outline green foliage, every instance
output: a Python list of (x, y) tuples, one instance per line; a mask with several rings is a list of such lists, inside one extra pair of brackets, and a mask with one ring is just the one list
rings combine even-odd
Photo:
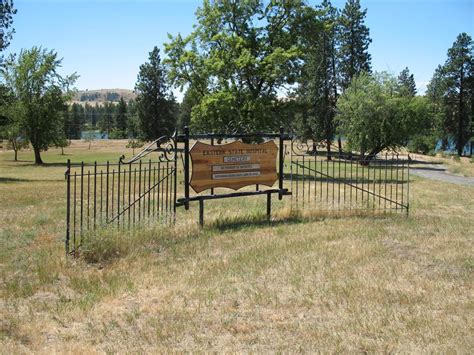
[(416, 94), (416, 85), (413, 74), (410, 74), (408, 67), (404, 68), (397, 78), (398, 90), (399, 95), (409, 97), (414, 97)]
[(88, 149), (90, 150), (92, 142), (95, 140), (95, 132), (93, 131), (86, 131), (84, 135), (84, 141), (88, 143)]
[(29, 50), (23, 50), (18, 58), (10, 61), (4, 74), (7, 85), (11, 90), (17, 102), (15, 120), (18, 125), (32, 145), (35, 153), (35, 161), (38, 165), (42, 163), (40, 152), (47, 149), (49, 145), (54, 144), (58, 134), (64, 127), (62, 111), (66, 109), (66, 103), (69, 97), (63, 93), (69, 92), (69, 88), (77, 78), (75, 74), (65, 77), (60, 76), (57, 71), (61, 63), (56, 52), (36, 47)]
[(175, 100), (167, 84), (165, 68), (161, 62), (159, 50), (156, 46), (149, 54), (149, 61), (141, 65), (140, 68), (135, 89), (137, 94), (136, 105), (142, 133), (145, 139), (152, 140), (164, 135), (171, 135), (175, 129), (176, 123), (176, 107)]
[(196, 89), (192, 87), (188, 87), (184, 95), (182, 103), (180, 104), (178, 122), (178, 128), (182, 130), (185, 126), (189, 126), (191, 122), (191, 118), (192, 110), (195, 106), (199, 104), (201, 99), (201, 95), (199, 93)]
[(315, 9), (307, 7), (301, 22), (302, 42), (304, 50), (303, 58), (304, 62), (299, 80), (299, 87), (297, 91), (298, 99), (302, 111), (297, 130), (303, 139), (311, 139), (316, 142), (325, 141), (329, 150), (335, 133), (335, 126), (334, 119), (337, 94), (336, 51), (338, 16), (337, 10), (331, 5), (330, 1), (324, 0), (322, 4)]
[(132, 148), (133, 152), (132, 154), (135, 155), (135, 149), (143, 147), (144, 143), (143, 140), (138, 139), (134, 138), (130, 138), (128, 141), (128, 143), (126, 146), (126, 148)]
[(427, 95), (433, 103), (436, 116), (436, 119), (441, 136), (446, 142), (448, 138), (453, 138), (456, 143), (457, 154), (461, 156), (463, 148), (469, 140), (471, 136), (470, 130), (472, 123), (474, 92), (474, 48), (472, 39), (467, 33), (461, 33), (448, 51), (448, 57), (444, 65), (437, 68), (429, 85), (428, 86)]
[(364, 73), (353, 79), (351, 84), (340, 98), (337, 105), (338, 113), (337, 118), (341, 132), (347, 139), (350, 147), (360, 152), (363, 160), (371, 160), (376, 154), (385, 149), (395, 149), (400, 146), (406, 145), (411, 137), (430, 128), (432, 117), (432, 110), (427, 99), (420, 97), (407, 98), (396, 95), (397, 82), (395, 78), (385, 73), (371, 75)]
[(424, 154), (432, 154), (434, 151), (438, 140), (437, 136), (428, 134), (416, 134), (411, 137), (407, 147), (410, 152)]
[(340, 17), (340, 24), (339, 41), (340, 39), (339, 58), (340, 62), (339, 65), (340, 85), (344, 90), (348, 87), (353, 77), (363, 72), (370, 72), (371, 68), (371, 56), (368, 52), (368, 47), (372, 41), (369, 36), (369, 28), (363, 23), (367, 14), (367, 9), (361, 10), (360, 0), (347, 0)]
[[(15, 31), (12, 27), (13, 21), (13, 17), (18, 11), (14, 8), (14, 4), (13, 0), (2, 0), (0, 3), (0, 53), (9, 46), (12, 36)], [(3, 64), (3, 54), (0, 57), (0, 64)]]
[(66, 137), (69, 139), (80, 139), (82, 130), (84, 126), (85, 122), (84, 113), (84, 106), (75, 103), (71, 105), (66, 113), (64, 124)]
[(109, 139), (121, 139), (126, 138), (126, 131), (119, 130), (118, 128), (113, 128), (109, 133)]
[(297, 16), (303, 5), (302, 1), (271, 2), (267, 4), (260, 0), (248, 1), (237, 4), (233, 2), (206, 0), (196, 13), (198, 22), (193, 32), (184, 38), (180, 35), (170, 36), (170, 43), (164, 44), (168, 58), (166, 62), (170, 68), (169, 77), (173, 84), (183, 89), (188, 86), (193, 88), (199, 100), (191, 109), (191, 128), (208, 131), (231, 132), (235, 131), (246, 132), (273, 129), (277, 126), (276, 113), (277, 91), (294, 82), (300, 51), (294, 31)]
[(100, 93), (96, 92), (94, 93), (85, 93), (81, 94), (80, 99), (81, 103), (83, 101), (92, 101), (96, 100), (101, 96)]
[(115, 118), (115, 123), (116, 131), (119, 132), (119, 137), (116, 138), (126, 138), (127, 124), (128, 117), (127, 116), (127, 105), (123, 98), (120, 98), (119, 102), (116, 109)]

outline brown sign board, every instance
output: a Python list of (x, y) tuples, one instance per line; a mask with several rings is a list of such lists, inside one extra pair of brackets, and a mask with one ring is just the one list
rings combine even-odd
[(192, 175), (190, 181), (191, 187), (198, 193), (210, 188), (222, 187), (229, 188), (236, 190), (246, 186), (259, 184), (272, 187), (278, 178), (276, 170), (276, 160), (278, 149), (274, 141), (270, 141), (260, 144), (248, 144), (237, 141), (227, 144), (214, 146), (197, 141), (190, 150), (190, 154), (192, 162)]

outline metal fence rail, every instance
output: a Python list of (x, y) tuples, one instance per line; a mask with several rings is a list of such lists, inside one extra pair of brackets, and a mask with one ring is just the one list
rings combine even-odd
[(87, 233), (107, 225), (112, 225), (118, 228), (132, 228), (144, 221), (157, 220), (163, 222), (170, 222), (174, 217), (176, 201), (176, 164), (172, 161), (137, 160), (129, 163), (124, 162), (99, 164), (98, 163), (73, 165), (68, 161), (67, 169), (65, 174), (67, 185), (66, 238), (66, 253), (75, 254)]
[(408, 213), (409, 207), (409, 160), (396, 154), (385, 154), (379, 155), (369, 161), (362, 163), (357, 155), (345, 153), (344, 154), (334, 153), (330, 154), (329, 159), (327, 153), (315, 151), (307, 152), (292, 152), (290, 162), (290, 189), (292, 193), (292, 203), (303, 208), (310, 208), (314, 210), (338, 211), (347, 210), (368, 210), (382, 212), (403, 212)]

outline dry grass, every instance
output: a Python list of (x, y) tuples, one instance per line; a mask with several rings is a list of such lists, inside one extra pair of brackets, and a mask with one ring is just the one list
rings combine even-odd
[(474, 177), (474, 157), (459, 157), (454, 155), (450, 155), (438, 154), (436, 156), (432, 157), (424, 155), (410, 154), (415, 159), (433, 163), (442, 164), (447, 167), (448, 171), (454, 174), (463, 176), (468, 177)]
[[(64, 254), (64, 165), (34, 167), (28, 162), (12, 163), (12, 153), (0, 153), (0, 220), (1, 260), (0, 348), (3, 353), (52, 352), (250, 351), (395, 352), (469, 352), (474, 346), (473, 242), (474, 228), (474, 189), (415, 178), (411, 184), (412, 206), (409, 219), (398, 215), (383, 217), (341, 216), (337, 218), (292, 212), (286, 204), (277, 204), (272, 225), (264, 222), (264, 198), (249, 198), (209, 202), (206, 206), (206, 229), (200, 230), (196, 227), (197, 209), (194, 205), (188, 213), (180, 209), (177, 226), (169, 229), (157, 226), (124, 235), (112, 230), (105, 231), (85, 245), (80, 259), (66, 260)], [(126, 142), (94, 142), (91, 152), (84, 143), (75, 143), (65, 151), (71, 155), (62, 158), (55, 149), (45, 154), (45, 161), (61, 164), (66, 157), (75, 160), (116, 159)], [(32, 161), (31, 152), (22, 152), (19, 159)]]

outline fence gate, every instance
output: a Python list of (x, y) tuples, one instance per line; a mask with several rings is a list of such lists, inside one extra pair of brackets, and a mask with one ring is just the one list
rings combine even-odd
[[(271, 206), (271, 194), (278, 194), (279, 199), (290, 194), (292, 206), (318, 212), (330, 213), (344, 211), (368, 211), (372, 213), (401, 212), (409, 213), (409, 159), (393, 154), (384, 153), (362, 162), (358, 154), (343, 152), (328, 153), (314, 144), (308, 144), (291, 138), (280, 129), (280, 134), (225, 135), (189, 135), (186, 129), (185, 134), (158, 138), (130, 160), (126, 161), (123, 156), (115, 163), (87, 163), (73, 164), (68, 160), (65, 176), (67, 185), (66, 228), (66, 253), (75, 255), (85, 238), (100, 227), (111, 226), (121, 229), (129, 229), (141, 224), (153, 222), (174, 223), (177, 206), (183, 205), (188, 209), (190, 201), (198, 201), (200, 209), (200, 223), (203, 224), (204, 201), (222, 198), (267, 195), (267, 215), (269, 219)], [(236, 141), (250, 136), (268, 140), (259, 147), (239, 142), (214, 145), (214, 140), (231, 138)], [(196, 159), (196, 175), (193, 180), (190, 176), (190, 158), (194, 151), (198, 154), (218, 155), (219, 159), (203, 158)], [(256, 189), (230, 193), (215, 193), (214, 186), (237, 188), (255, 183)], [(178, 156), (183, 164), (184, 195), (177, 198)], [(191, 196), (189, 191), (192, 181), (208, 184)], [(272, 175), (274, 170), (274, 176), (269, 184), (265, 183), (267, 174)], [(190, 138), (196, 140), (193, 148), (188, 147)], [(199, 143), (199, 139), (210, 139), (210, 144)], [(215, 179), (231, 179), (226, 183), (222, 180), (216, 185)], [(178, 141), (185, 147), (178, 150)], [(198, 142), (204, 150), (200, 153)], [(213, 162), (206, 165), (206, 159)], [(277, 164), (277, 170), (270, 164)]]
[[(68, 160), (65, 176), (67, 185), (66, 228), (66, 253), (75, 255), (83, 240), (90, 232), (107, 225), (112, 225), (118, 228), (132, 228), (140, 223), (153, 221), (170, 222), (174, 220), (176, 205), (177, 164), (178, 153), (175, 137), (161, 137), (153, 142), (131, 159), (126, 161), (123, 156), (115, 163), (87, 163), (73, 164)], [(152, 159), (144, 159), (147, 155), (157, 151), (158, 156), (154, 155)]]
[(350, 210), (355, 211), (370, 211), (371, 213), (398, 212), (408, 213), (409, 207), (409, 157), (403, 158), (396, 154), (383, 153), (376, 156), (372, 160), (361, 161), (359, 154), (343, 152), (335, 152), (329, 153), (319, 149), (316, 144), (311, 145), (294, 139), (291, 143), (290, 156), (290, 190), (292, 194), (292, 203), (300, 207), (318, 211), (333, 212)]

